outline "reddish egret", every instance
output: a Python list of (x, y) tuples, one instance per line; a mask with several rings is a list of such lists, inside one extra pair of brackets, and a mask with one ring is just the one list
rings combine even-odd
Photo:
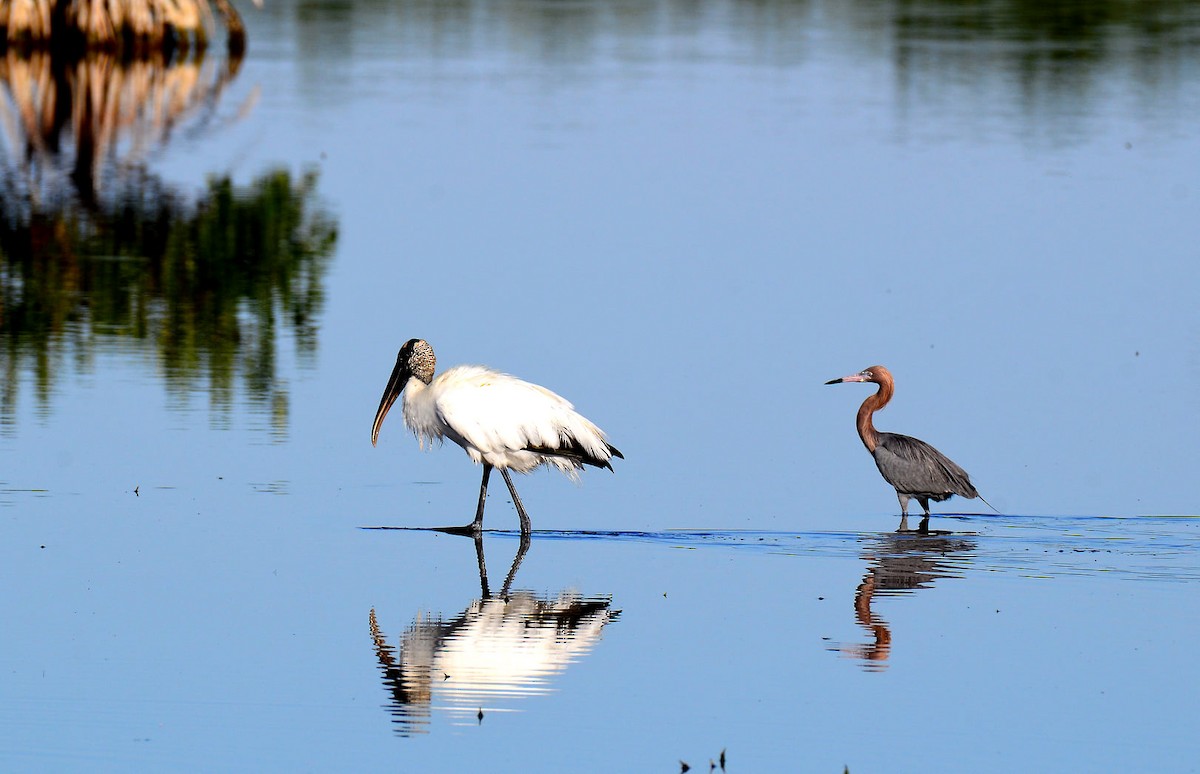
[(873, 414), (887, 405), (894, 393), (894, 379), (886, 367), (876, 365), (855, 374), (831, 380), (825, 384), (849, 382), (871, 382), (879, 385), (878, 391), (864, 400), (857, 414), (857, 429), (864, 446), (872, 455), (883, 478), (895, 488), (902, 511), (901, 531), (907, 531), (907, 509), (910, 498), (916, 497), (924, 512), (919, 531), (928, 532), (929, 501), (942, 502), (957, 494), (968, 499), (980, 497), (966, 472), (959, 466), (928, 443), (909, 436), (876, 431), (872, 420)]
[(612, 470), (610, 459), (624, 455), (605, 440), (605, 433), (573, 409), (572, 404), (548, 389), (485, 367), (469, 365), (453, 367), (434, 378), (436, 359), (432, 348), (425, 340), (411, 339), (402, 346), (374, 419), (371, 443), (376, 443), (383, 420), (403, 390), (403, 420), (421, 443), (448, 438), (464, 449), (474, 462), (484, 464), (476, 516), (472, 524), (444, 530), (458, 534), (480, 534), (488, 482), (493, 467), (501, 469), (520, 519), (522, 535), (530, 533), (530, 521), (507, 470), (526, 473), (543, 464), (552, 465), (574, 479), (585, 464)]

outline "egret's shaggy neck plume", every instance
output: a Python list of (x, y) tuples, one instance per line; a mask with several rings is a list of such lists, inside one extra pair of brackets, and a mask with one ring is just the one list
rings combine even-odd
[(878, 442), (878, 431), (874, 428), (872, 416), (874, 412), (883, 408), (892, 398), (894, 391), (894, 381), (889, 371), (884, 366), (873, 366), (865, 371), (869, 376), (866, 380), (880, 385), (878, 391), (866, 399), (859, 408), (856, 421), (858, 433), (862, 441), (869, 452), (874, 453)]

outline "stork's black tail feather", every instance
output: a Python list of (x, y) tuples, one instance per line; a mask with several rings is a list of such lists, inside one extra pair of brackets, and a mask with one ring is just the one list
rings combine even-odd
[[(613, 470), (609, 459), (596, 457), (589, 452), (573, 437), (563, 438), (562, 445), (556, 448), (541, 446), (527, 446), (524, 450), (548, 456), (560, 457), (573, 461), (579, 466), (586, 465)], [(612, 456), (623, 459), (624, 455), (615, 447), (604, 441), (605, 446)]]

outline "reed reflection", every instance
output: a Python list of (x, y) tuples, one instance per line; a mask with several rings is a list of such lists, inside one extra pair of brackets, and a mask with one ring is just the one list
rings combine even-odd
[(552, 678), (589, 653), (600, 639), (604, 627), (619, 616), (608, 597), (584, 597), (571, 589), (545, 596), (526, 590), (510, 591), (516, 573), (530, 546), (529, 537), (524, 535), (498, 596), (490, 593), (481, 535), (474, 538), (481, 585), (481, 597), (471, 602), (463, 612), (452, 618), (420, 612), (401, 636), (397, 648), (388, 644), (373, 608), (368, 617), (383, 682), (392, 697), (387, 707), (400, 737), (428, 733), (433, 709), (443, 711), (455, 725), (480, 724), (490, 711), (517, 711), (517, 700), (552, 693)]
[[(5, 214), (29, 216), (35, 203), (44, 207), (65, 197), (69, 185), (81, 205), (91, 211), (101, 206), (101, 196), (124, 176), (138, 177), (139, 165), (181, 132), (202, 131), (224, 120), (220, 111), (222, 93), (236, 76), (242, 62), (241, 55), (207, 56), (202, 48), (180, 56), (154, 48), (135, 58), (121, 57), (108, 49), (69, 53), (58, 49), (24, 50), (9, 46), (0, 59), (0, 82), (3, 86), (0, 115), (7, 150), (0, 173), (5, 177), (5, 199), (17, 193), (27, 209)], [(119, 183), (112, 193), (123, 193)]]
[(862, 667), (869, 671), (882, 671), (887, 668), (892, 649), (892, 633), (888, 622), (871, 608), (875, 598), (905, 594), (929, 587), (938, 579), (961, 577), (975, 549), (975, 542), (967, 538), (948, 535), (915, 535), (892, 534), (870, 537), (862, 555), (868, 562), (868, 568), (854, 594), (855, 621), (868, 633), (870, 639), (860, 643), (840, 643), (831, 648), (846, 657), (859, 660)]

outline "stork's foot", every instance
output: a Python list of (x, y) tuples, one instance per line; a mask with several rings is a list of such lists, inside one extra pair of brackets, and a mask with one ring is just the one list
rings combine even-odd
[(922, 519), (918, 525), (917, 532), (920, 534), (928, 535), (930, 533), (929, 526), (929, 516), (927, 513)]
[(462, 526), (454, 527), (442, 527), (430, 528), (434, 531), (441, 532), (447, 534), (459, 535), (471, 537), (479, 537), (482, 533), (481, 525), (474, 523)]

